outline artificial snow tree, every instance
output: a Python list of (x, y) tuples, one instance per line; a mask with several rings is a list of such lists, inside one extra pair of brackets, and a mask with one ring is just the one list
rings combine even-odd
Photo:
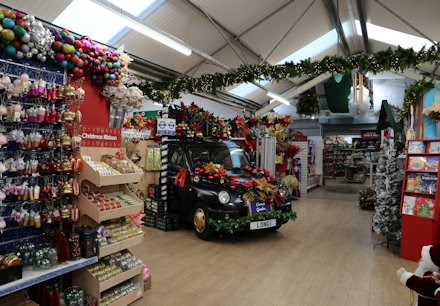
[(386, 237), (387, 247), (391, 243), (396, 245), (400, 243), (401, 235), (400, 199), (401, 197), (401, 182), (402, 178), (395, 154), (396, 153), (392, 144), (390, 147), (386, 146), (381, 154), (378, 167), (382, 174), (376, 186), (376, 191), (377, 195), (375, 205), (375, 212), (373, 216), (373, 229), (377, 234), (381, 234)]

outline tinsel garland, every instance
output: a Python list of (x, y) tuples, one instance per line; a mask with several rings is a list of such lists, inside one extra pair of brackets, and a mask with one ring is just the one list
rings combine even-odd
[(297, 218), (296, 212), (292, 211), (285, 212), (278, 210), (273, 210), (273, 211), (266, 213), (250, 216), (242, 217), (235, 219), (222, 220), (209, 218), (208, 223), (210, 225), (214, 228), (215, 231), (226, 231), (231, 233), (235, 230), (250, 223), (254, 221), (262, 221), (275, 218), (281, 220), (281, 221), (294, 220)]
[[(168, 83), (158, 83), (148, 82), (143, 85), (141, 89), (152, 101), (165, 101), (171, 99), (178, 99), (181, 93), (208, 92), (215, 94), (217, 89), (222, 89), (237, 84), (261, 80), (272, 80), (277, 81), (287, 78), (299, 78), (303, 76), (315, 77), (324, 73), (351, 73), (352, 69), (357, 69), (361, 73), (371, 72), (376, 73), (392, 70), (399, 71), (403, 71), (409, 68), (416, 68), (423, 63), (440, 64), (440, 45), (434, 45), (427, 49), (423, 48), (418, 52), (414, 51), (412, 48), (406, 49), (399, 46), (394, 50), (390, 48), (371, 54), (358, 54), (347, 57), (333, 56), (327, 56), (319, 61), (313, 61), (309, 58), (301, 61), (299, 63), (287, 62), (285, 64), (272, 66), (273, 65), (263, 64), (243, 65), (231, 72), (223, 74), (221, 73), (205, 74), (197, 78), (183, 77), (178, 78)], [(408, 114), (403, 112), (405, 117)]]

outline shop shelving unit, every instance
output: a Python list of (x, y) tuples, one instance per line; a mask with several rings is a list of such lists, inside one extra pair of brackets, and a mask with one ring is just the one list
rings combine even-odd
[[(81, 214), (80, 220), (81, 224), (95, 225), (96, 226), (105, 221), (122, 217), (139, 212), (143, 212), (144, 206), (143, 201), (137, 198), (133, 192), (127, 188), (126, 184), (139, 182), (144, 173), (122, 174), (118, 175), (102, 176), (98, 173), (85, 162), (84, 167), (79, 178), (81, 184), (88, 184), (91, 191), (99, 191), (102, 193), (121, 192), (131, 196), (139, 201), (135, 204), (119, 208), (102, 211), (95, 205), (81, 192), (78, 202), (78, 206)], [(143, 267), (142, 265), (119, 274), (105, 281), (100, 281), (96, 278), (85, 268), (76, 271), (73, 275), (73, 284), (79, 285), (90, 295), (96, 298), (99, 306), (102, 292), (112, 288), (128, 280), (140, 284), (139, 288), (111, 304), (112, 305), (127, 305), (143, 296)], [(139, 244), (143, 242), (143, 234), (104, 246), (98, 248), (98, 259), (121, 251)], [(119, 149), (109, 148), (95, 148), (87, 147), (82, 149), (82, 156), (90, 156), (93, 161), (100, 161), (103, 154), (115, 154)]]
[(143, 281), (142, 276), (143, 266), (141, 265), (119, 274), (109, 279), (102, 281), (100, 281), (96, 278), (86, 269), (82, 269), (75, 273), (75, 277), (74, 281), (80, 282), (83, 287), (88, 289), (94, 292), (98, 292), (100, 293), (113, 287), (127, 280), (135, 278), (141, 278), (137, 281)]
[(324, 149), (324, 171), (323, 171), (325, 178), (345, 178), (345, 169), (344, 162), (347, 156), (352, 154), (352, 149), (347, 147), (343, 147), (335, 145), (326, 145)]
[(366, 178), (366, 173), (365, 158), (361, 151), (357, 151), (351, 155), (351, 163), (349, 164), (345, 164), (345, 181), (348, 183), (364, 183)]
[[(421, 246), (435, 244), (440, 240), (440, 187), (438, 183), (439, 175), (439, 166), (440, 154), (439, 150), (432, 150), (434, 146), (440, 146), (440, 139), (432, 139), (428, 140), (419, 140), (409, 141), (407, 148), (403, 184), (401, 198), (402, 229), (401, 250), (401, 257), (409, 260), (416, 261), (420, 259)], [(415, 144), (420, 144), (419, 150), (412, 150)], [(423, 176), (431, 178), (426, 184), (423, 180)], [(418, 185), (417, 178), (420, 177), (420, 185)], [(416, 178), (413, 182), (412, 178)]]
[(20, 279), (0, 286), (0, 297), (7, 295), (12, 293), (29, 287), (45, 281), (65, 274), (95, 263), (99, 260), (96, 256), (89, 258), (83, 258), (77, 261), (71, 261), (64, 263), (59, 264), (47, 270), (35, 270), (31, 267), (25, 267), (23, 270), (23, 277)]

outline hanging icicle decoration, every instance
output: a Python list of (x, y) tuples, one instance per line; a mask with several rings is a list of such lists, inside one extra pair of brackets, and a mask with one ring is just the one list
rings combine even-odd
[(369, 91), (363, 84), (363, 74), (355, 72), (353, 78), (353, 84), (350, 90), (350, 93), (348, 97), (348, 102), (349, 112), (356, 118), (361, 118), (365, 116), (369, 109), (370, 101)]

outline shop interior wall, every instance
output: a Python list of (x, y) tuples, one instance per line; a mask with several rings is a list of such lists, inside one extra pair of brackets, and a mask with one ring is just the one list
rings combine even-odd
[[(229, 106), (201, 97), (195, 95), (189, 94), (182, 94), (182, 97), (173, 101), (173, 104), (179, 105), (182, 101), (185, 105), (189, 105), (194, 101), (198, 106), (203, 108), (208, 111), (214, 113), (214, 115), (219, 116), (223, 118), (233, 118), (237, 116), (243, 116), (242, 109)], [(160, 110), (163, 108), (160, 106), (155, 104), (151, 101), (146, 101), (141, 109), (135, 111), (149, 111)]]
[(379, 113), (382, 104), (382, 100), (387, 100), (389, 104), (397, 107), (401, 108), (403, 104), (405, 91), (408, 87), (413, 81), (407, 78), (399, 77), (401, 78), (387, 79), (373, 79), (371, 83), (372, 85), (373, 96), (374, 106), (374, 111)]

